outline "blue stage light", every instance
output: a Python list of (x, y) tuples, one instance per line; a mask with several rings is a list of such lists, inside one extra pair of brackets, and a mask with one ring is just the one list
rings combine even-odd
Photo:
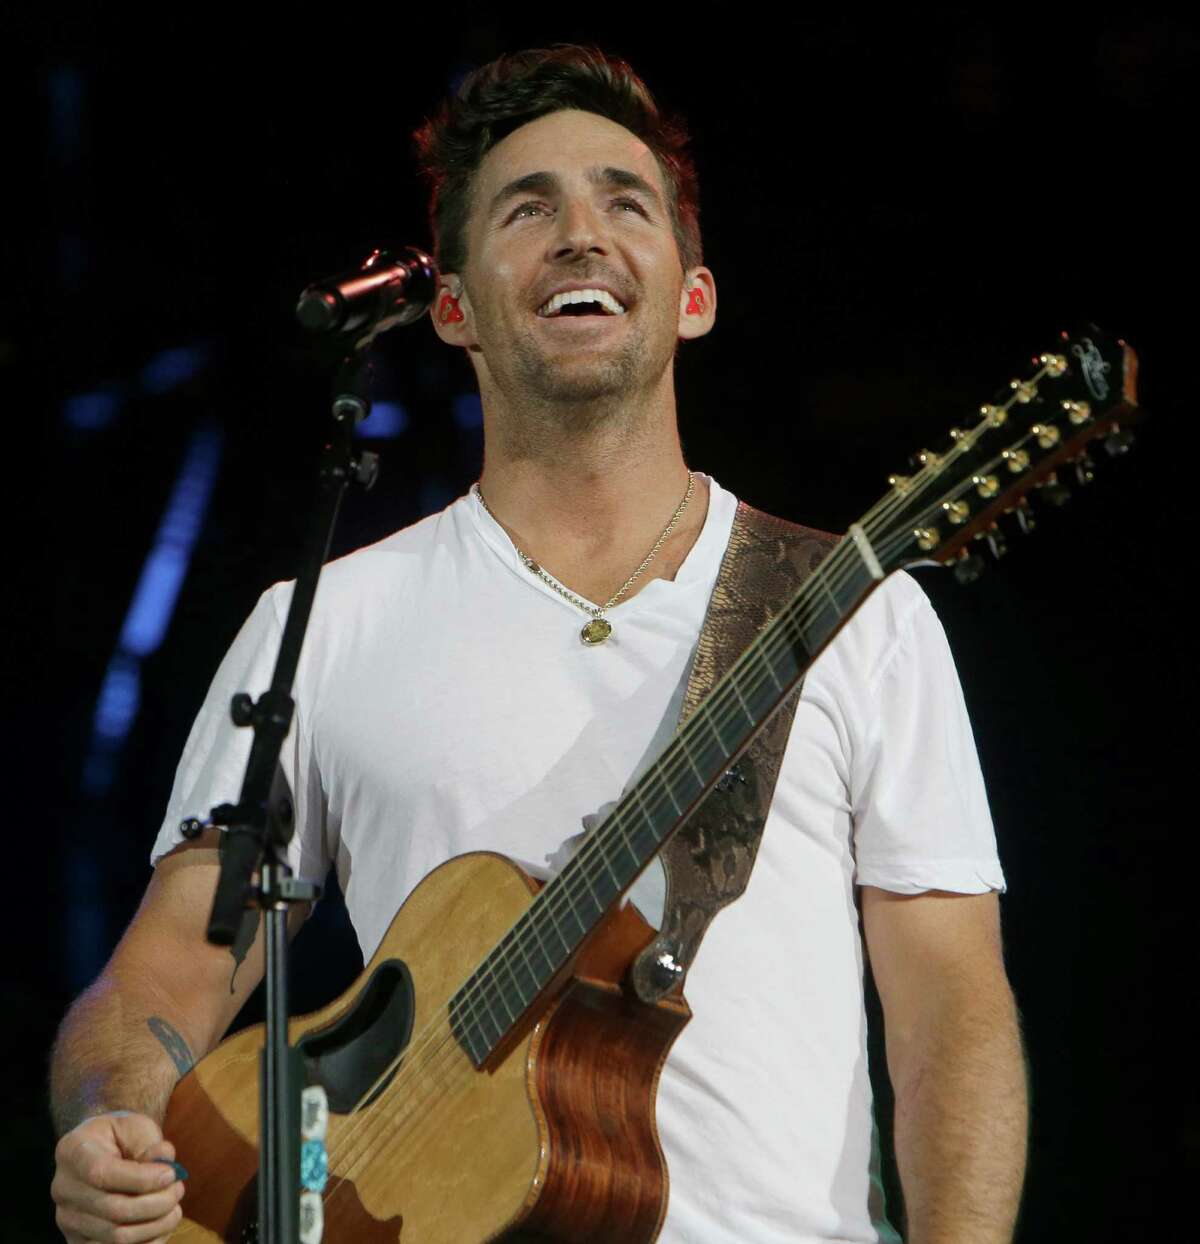
[(456, 396), (453, 401), (452, 411), (454, 420), (459, 427), (469, 430), (481, 428), (483, 424), (483, 415), (480, 397), (478, 393), (469, 393)]
[(215, 424), (207, 423), (199, 427), (193, 437), (132, 599), (121, 634), (119, 650), (141, 657), (153, 652), (161, 644), (186, 574), (193, 546), (199, 534), (217, 476), (222, 440), (220, 429)]
[(356, 425), (355, 432), (356, 437), (375, 439), (389, 439), (398, 437), (408, 428), (409, 416), (405, 407), (398, 402), (390, 401), (373, 401), (371, 411), (367, 419)]
[(191, 345), (166, 349), (149, 360), (140, 373), (140, 384), (145, 392), (155, 395), (160, 395), (179, 387), (203, 370), (209, 362), (211, 353), (207, 346)]
[(123, 395), (115, 388), (73, 395), (64, 402), (63, 415), (65, 423), (70, 427), (85, 431), (97, 430), (110, 424), (115, 418), (123, 403)]
[(140, 664), (137, 658), (122, 652), (117, 652), (110, 661), (97, 701), (93, 724), (94, 734), (98, 739), (113, 743), (125, 739), (140, 706), (141, 693)]
[(97, 699), (91, 742), (84, 762), (83, 789), (92, 798), (106, 793), (115, 777), (119, 753), (135, 721), (141, 702), (141, 660), (160, 646), (173, 613), (216, 482), (222, 447), (222, 431), (216, 423), (204, 422), (195, 431), (140, 576)]

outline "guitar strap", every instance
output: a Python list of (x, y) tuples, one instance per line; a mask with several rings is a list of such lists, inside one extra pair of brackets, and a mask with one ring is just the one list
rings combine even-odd
[[(636, 958), (629, 977), (639, 999), (651, 1004), (682, 984), (707, 929), (717, 912), (742, 894), (748, 882), (782, 762), (802, 684), (797, 684), (735, 763), (660, 852), (667, 881), (660, 935)], [(681, 726), (773, 617), (782, 609), (837, 542), (837, 537), (782, 520), (740, 503), (704, 621), (690, 673), (680, 718)]]

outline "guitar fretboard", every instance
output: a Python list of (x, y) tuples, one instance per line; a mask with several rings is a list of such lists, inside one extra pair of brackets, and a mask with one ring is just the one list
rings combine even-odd
[(537, 998), (574, 956), (587, 936), (727, 770), (794, 687), (815, 658), (877, 582), (850, 539), (844, 539), (695, 710), (663, 753), (639, 778), (558, 875), (552, 879), (449, 1002), (451, 1030), (476, 1066), (482, 1065)]

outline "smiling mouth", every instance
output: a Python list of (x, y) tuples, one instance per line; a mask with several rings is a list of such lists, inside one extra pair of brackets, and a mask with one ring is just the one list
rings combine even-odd
[(581, 289), (554, 294), (535, 313), (542, 318), (557, 318), (565, 316), (614, 316), (626, 314), (626, 307), (605, 289)]

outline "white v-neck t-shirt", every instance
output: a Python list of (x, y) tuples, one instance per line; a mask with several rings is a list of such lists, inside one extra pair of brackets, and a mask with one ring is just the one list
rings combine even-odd
[[(1004, 890), (1004, 880), (970, 727), (946, 639), (926, 596), (908, 575), (888, 577), (817, 660), (806, 677), (756, 863), (745, 895), (716, 915), (688, 977), (686, 993), (694, 1015), (671, 1049), (659, 1084), (657, 1118), (671, 1179), (665, 1244), (787, 1244), (897, 1239), (882, 1210), (868, 1073), (856, 883), (902, 892)], [(543, 868), (561, 862), (567, 841), (593, 825), (674, 735), (692, 656), (733, 522), (737, 499), (709, 479), (709, 510), (700, 535), (673, 580), (655, 579), (607, 612), (613, 635), (595, 648), (579, 640), (587, 615), (526, 569), (509, 538), (472, 493), (387, 539), (332, 563), (323, 573), (295, 684), (297, 711), (282, 760), (295, 796), (298, 829), (289, 852), (296, 872), (319, 882), (333, 863), (365, 958), (373, 955), (399, 905), (426, 874), (452, 856), (487, 848)], [(251, 737), (228, 722), (228, 700), (239, 689), (257, 695), (267, 687), (293, 585), (281, 583), (264, 593), (216, 673), (186, 745), (152, 862), (178, 843), (180, 818), (237, 796)], [(634, 899), (652, 920), (661, 916), (661, 867), (653, 867)]]

